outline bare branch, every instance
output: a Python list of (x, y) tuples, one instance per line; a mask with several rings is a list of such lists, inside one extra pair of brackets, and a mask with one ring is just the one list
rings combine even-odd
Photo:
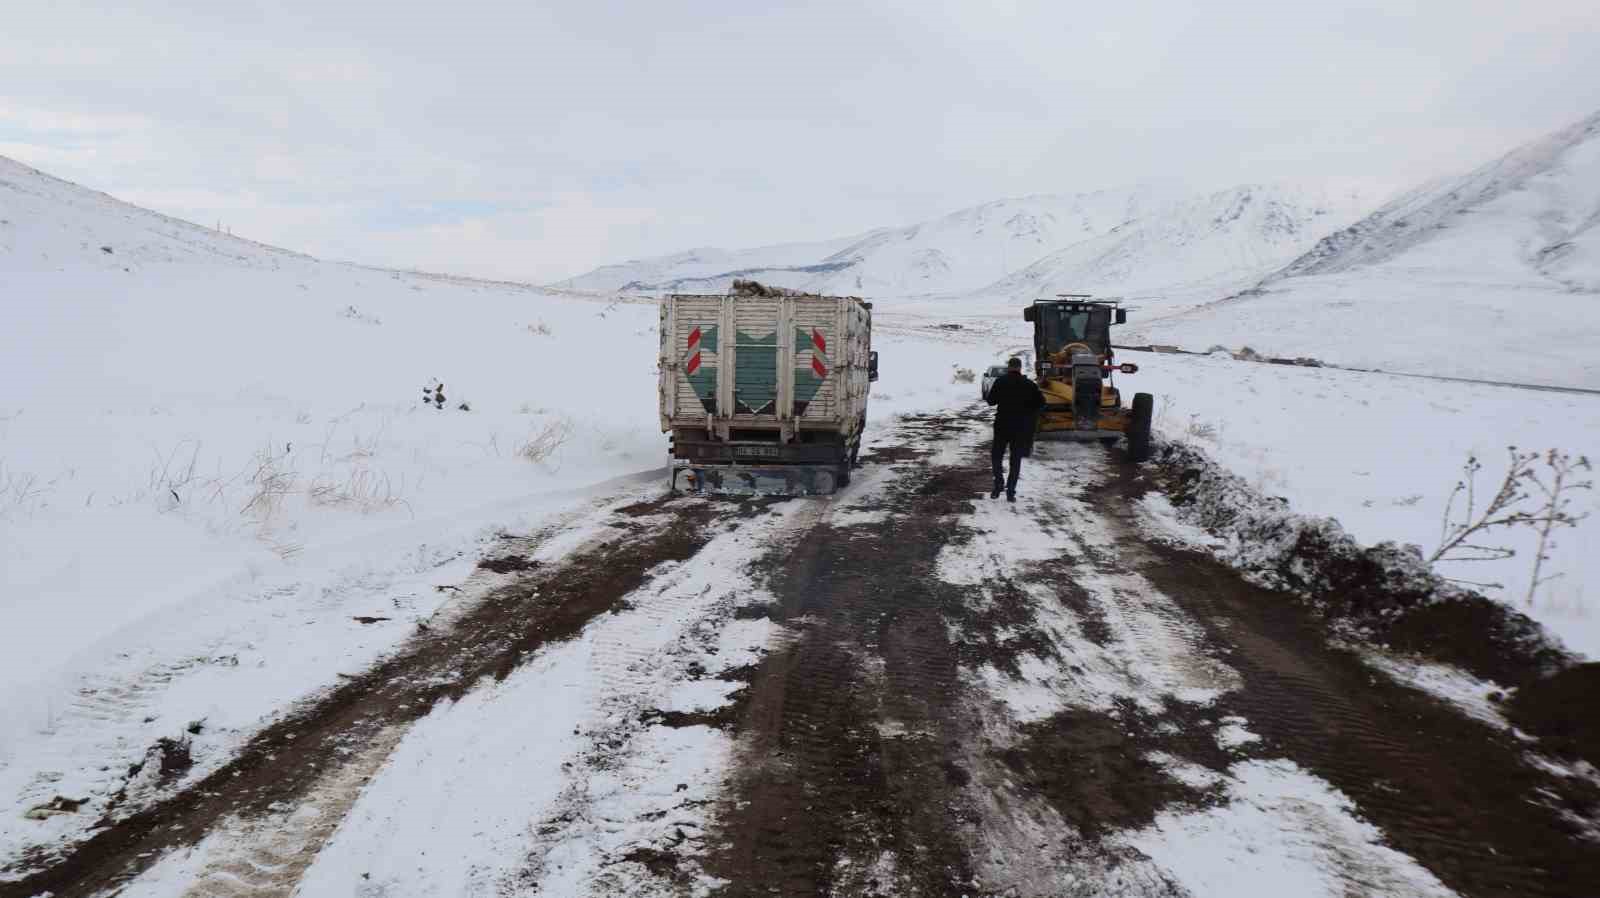
[(1525, 597), (1526, 604), (1533, 605), (1539, 587), (1560, 577), (1560, 573), (1542, 575), (1543, 568), (1556, 544), (1552, 536), (1553, 532), (1562, 527), (1574, 527), (1589, 516), (1588, 512), (1574, 514), (1569, 511), (1573, 491), (1592, 489), (1593, 481), (1575, 479), (1591, 469), (1588, 458), (1580, 456), (1575, 460), (1568, 454), (1552, 449), (1544, 456), (1544, 463), (1549, 470), (1547, 479), (1530, 472), (1528, 480), (1536, 486), (1542, 497), (1542, 506), (1529, 517), (1529, 522), (1539, 534), (1528, 591)]
[[(1509, 463), (1505, 476), (1481, 513), (1477, 511), (1476, 477), (1483, 467), (1475, 456), (1469, 456), (1463, 467), (1463, 474), (1448, 498), (1442, 520), (1440, 545), (1428, 559), (1430, 564), (1442, 561), (1471, 561), (1494, 560), (1512, 556), (1513, 552), (1502, 547), (1489, 547), (1469, 543), (1468, 539), (1495, 529), (1531, 523), (1530, 515), (1518, 507), (1529, 497), (1522, 485), (1538, 457), (1537, 453), (1524, 453), (1508, 447)], [(1465, 506), (1458, 518), (1455, 514), (1456, 499), (1464, 494)]]

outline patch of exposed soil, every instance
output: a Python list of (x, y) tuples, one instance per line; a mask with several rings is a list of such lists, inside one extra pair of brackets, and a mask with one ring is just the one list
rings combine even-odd
[(1123, 700), (1114, 714), (1073, 708), (1023, 728), (1020, 743), (999, 753), (1002, 761), (1015, 772), (1024, 788), (1039, 792), (1084, 836), (1095, 837), (1117, 830), (1145, 826), (1161, 809), (1177, 803), (1204, 804), (1216, 796), (1177, 780), (1149, 756), (1159, 751), (1222, 773), (1236, 758), (1219, 748), (1213, 736), (1218, 709), (1169, 702), (1166, 715), (1153, 716)]
[[(521, 571), (521, 576), (489, 593), (452, 625), (428, 630), (377, 666), (296, 709), (252, 738), (236, 758), (193, 785), (153, 806), (102, 821), (102, 828), (63, 858), (35, 858), (44, 869), (0, 885), (0, 897), (29, 896), (45, 892), (60, 896), (95, 894), (139, 872), (171, 848), (193, 844), (225, 816), (258, 817), (304, 796), (325, 770), (338, 766), (346, 745), (371, 743), (379, 731), (423, 717), (439, 700), (459, 698), (484, 678), (504, 679), (542, 645), (574, 636), (595, 616), (617, 607), (625, 595), (645, 584), (658, 564), (689, 558), (716, 534), (719, 521), (760, 513), (771, 503), (702, 503), (667, 497), (654, 501), (652, 513), (671, 516), (671, 524), (631, 533), (626, 539), (601, 540), (568, 556), (561, 564)], [(163, 750), (161, 764), (180, 764), (184, 754)]]
[(1579, 820), (1600, 811), (1593, 787), (1579, 779), (1557, 777), (1526, 762), (1527, 746), (1510, 734), (1484, 726), (1423, 693), (1398, 685), (1368, 668), (1355, 653), (1328, 647), (1326, 622), (1289, 594), (1252, 586), (1215, 559), (1145, 539), (1126, 502), (1111, 517), (1118, 524), (1123, 553), (1141, 573), (1205, 627), (1207, 638), (1243, 678), (1243, 688), (1229, 695), (1226, 702), (1280, 753), (1326, 780), (1356, 802), (1362, 815), (1381, 828), (1392, 846), (1412, 856), (1463, 896), (1593, 896), (1592, 884), (1600, 881), (1600, 845), (1582, 839)]
[(732, 613), (732, 618), (736, 620), (749, 620), (768, 619), (774, 616), (776, 606), (762, 603), (752, 603), (735, 607)]
[(659, 879), (682, 886), (689, 883), (688, 874), (682, 870), (679, 857), (672, 852), (648, 847), (639, 847), (621, 857), (620, 861), (639, 864), (644, 867)]
[[(1503, 685), (1518, 687), (1538, 681), (1543, 673), (1564, 668), (1567, 659), (1547, 644), (1537, 623), (1503, 604), (1473, 593), (1447, 600), (1416, 606), (1373, 626), (1374, 637), (1393, 648), (1448, 663)], [(1543, 734), (1537, 727), (1528, 731)]]
[(1547, 678), (1526, 684), (1519, 689), (1510, 704), (1510, 718), (1518, 727), (1540, 734), (1542, 749), (1585, 760), (1600, 768), (1600, 661), (1572, 667)]
[(158, 765), (159, 783), (164, 786), (170, 785), (189, 771), (193, 766), (193, 760), (190, 741), (186, 739), (176, 739), (164, 737), (157, 740), (150, 753)]
[(953, 648), (963, 667), (975, 669), (987, 664), (1015, 678), (1021, 678), (1020, 663), (1024, 655), (1057, 662), (1063, 661), (1052, 637), (1035, 625), (1035, 604), (1016, 580), (1005, 578), (990, 584), (986, 601), (980, 605), (967, 601), (949, 601), (942, 604), (952, 624), (963, 635)]
[(485, 558), (478, 563), (477, 568), (501, 574), (518, 573), (530, 570), (538, 566), (538, 562), (534, 561), (523, 555), (508, 555), (495, 558)]
[(926, 448), (907, 446), (875, 446), (862, 455), (860, 459), (862, 463), (881, 464), (891, 464), (909, 461), (917, 461), (928, 457), (931, 453)]

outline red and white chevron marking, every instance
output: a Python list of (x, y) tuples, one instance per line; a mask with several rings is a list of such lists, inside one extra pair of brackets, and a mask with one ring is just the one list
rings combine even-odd
[(819, 330), (814, 328), (811, 337), (813, 348), (811, 365), (814, 372), (819, 378), (827, 378), (830, 368), (830, 360), (826, 354), (826, 340), (824, 336)]
[(687, 360), (685, 367), (686, 374), (694, 374), (701, 365), (702, 359), (700, 348), (702, 333), (701, 328), (697, 327), (688, 335), (686, 352)]

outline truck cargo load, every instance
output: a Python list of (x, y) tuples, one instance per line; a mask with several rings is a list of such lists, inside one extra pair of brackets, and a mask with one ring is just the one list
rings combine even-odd
[(673, 486), (705, 491), (800, 495), (829, 493), (848, 482), (864, 430), (870, 381), (876, 380), (876, 354), (871, 349), (871, 305), (859, 298), (805, 294), (738, 281), (728, 295), (669, 295), (661, 302), (660, 418), (663, 431), (670, 434)]

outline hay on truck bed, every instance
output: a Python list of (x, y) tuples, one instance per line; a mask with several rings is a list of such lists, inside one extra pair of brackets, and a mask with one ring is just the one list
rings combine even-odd
[[(734, 279), (727, 294), (736, 297), (758, 297), (765, 298), (788, 297), (820, 297), (824, 295), (786, 288), (764, 285), (754, 280)], [(851, 296), (850, 299), (860, 299), (860, 297)]]

